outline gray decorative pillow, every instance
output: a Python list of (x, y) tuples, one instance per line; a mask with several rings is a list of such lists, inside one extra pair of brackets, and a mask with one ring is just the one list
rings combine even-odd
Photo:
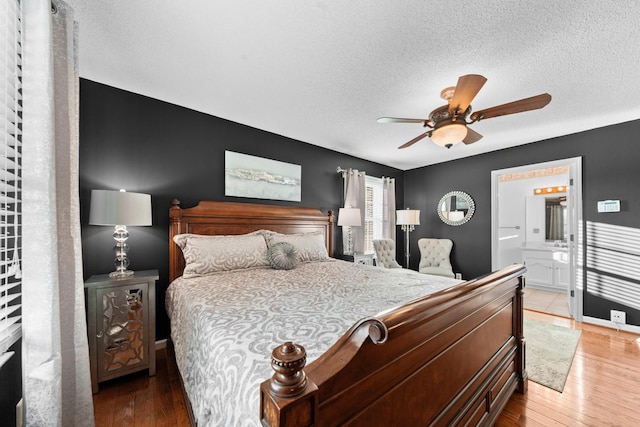
[(295, 268), (298, 263), (299, 254), (295, 247), (291, 244), (287, 242), (279, 242), (271, 245), (267, 252), (267, 260), (273, 269), (282, 270), (289, 270)]

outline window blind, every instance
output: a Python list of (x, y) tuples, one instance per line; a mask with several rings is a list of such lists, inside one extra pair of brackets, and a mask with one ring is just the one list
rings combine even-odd
[(384, 201), (383, 194), (383, 182), (382, 178), (366, 176), (365, 179), (366, 190), (365, 197), (365, 227), (364, 231), (365, 237), (364, 253), (373, 253), (373, 239), (382, 239)]
[(0, 27), (0, 168), (0, 366), (7, 357), (4, 353), (21, 337), (21, 245), (22, 241), (21, 218), (21, 157), (22, 101), (21, 76), (22, 40), (20, 0), (7, 0), (0, 2), (0, 16), (4, 21)]

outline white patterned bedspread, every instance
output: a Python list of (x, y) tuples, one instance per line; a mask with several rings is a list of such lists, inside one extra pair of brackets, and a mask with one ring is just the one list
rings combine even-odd
[(271, 377), (270, 356), (272, 349), (288, 340), (305, 346), (309, 364), (324, 352), (357, 321), (422, 296), (457, 284), (458, 280), (423, 274), (403, 269), (387, 269), (333, 260), (303, 263), (292, 270), (278, 270), (263, 268), (218, 273), (210, 276), (174, 280), (166, 292), (166, 306), (171, 322), (171, 337), (174, 343), (176, 360), (199, 427), (210, 426), (259, 426), (259, 383)]

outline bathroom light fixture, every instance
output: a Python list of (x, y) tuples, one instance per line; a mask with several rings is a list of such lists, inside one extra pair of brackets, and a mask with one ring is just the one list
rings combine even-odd
[(533, 190), (533, 194), (536, 195), (550, 194), (559, 193), (564, 193), (568, 190), (566, 186), (553, 186), (551, 187), (536, 188)]

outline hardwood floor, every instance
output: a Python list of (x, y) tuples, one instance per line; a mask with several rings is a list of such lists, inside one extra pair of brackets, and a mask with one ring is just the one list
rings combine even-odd
[(109, 426), (130, 426), (141, 427), (164, 426), (178, 427), (190, 425), (187, 411), (182, 394), (179, 376), (175, 363), (165, 348), (156, 352), (157, 361), (156, 375), (150, 378), (147, 371), (143, 371), (101, 383), (99, 387), (99, 392), (93, 396), (96, 427)]
[(560, 393), (530, 381), (527, 395), (515, 394), (508, 403), (495, 425), (500, 427), (515, 426), (636, 426), (640, 417), (640, 336), (626, 332), (577, 322), (570, 319), (525, 310), (525, 317), (583, 330), (580, 339), (564, 390)]
[[(583, 330), (563, 394), (530, 381), (527, 395), (514, 395), (496, 422), (497, 427), (520, 426), (636, 426), (640, 415), (640, 336), (613, 329), (575, 322), (569, 319), (525, 310), (525, 317)], [(189, 422), (176, 367), (172, 359), (164, 349), (157, 352), (157, 375), (151, 378), (144, 372), (102, 383), (98, 394), (94, 395), (94, 402), (96, 426), (188, 426)]]

